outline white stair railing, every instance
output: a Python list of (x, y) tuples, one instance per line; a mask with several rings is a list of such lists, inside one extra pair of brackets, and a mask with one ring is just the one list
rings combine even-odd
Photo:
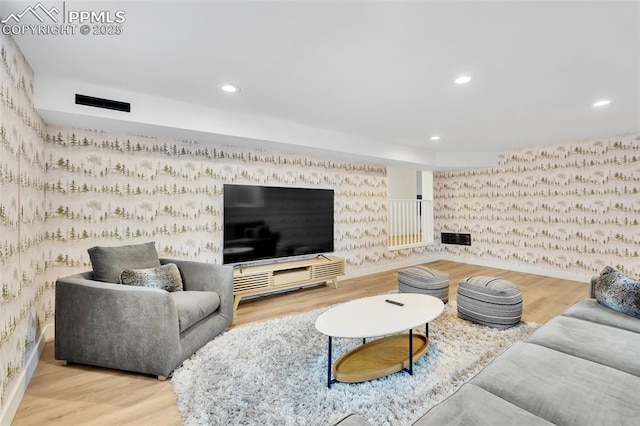
[(431, 200), (389, 199), (388, 204), (388, 249), (392, 250), (424, 246), (433, 244), (434, 240), (433, 227), (433, 204)]

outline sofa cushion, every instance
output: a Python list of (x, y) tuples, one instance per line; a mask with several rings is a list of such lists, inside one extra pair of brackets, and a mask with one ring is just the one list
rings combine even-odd
[(141, 286), (161, 289), (170, 292), (183, 290), (183, 285), (179, 269), (175, 263), (168, 263), (157, 267), (142, 269), (126, 269), (121, 272), (120, 277), (120, 283), (126, 285)]
[(220, 298), (218, 294), (214, 292), (200, 291), (183, 291), (170, 293), (177, 311), (179, 324), (179, 329), (181, 333), (216, 311), (220, 305)]
[(583, 299), (566, 309), (561, 315), (585, 320), (638, 333), (640, 333), (640, 321), (631, 316), (617, 312), (600, 304), (594, 299)]
[(558, 316), (548, 322), (529, 337), (526, 342), (536, 344), (616, 369), (640, 377), (640, 337), (636, 333), (575, 318), (563, 316)]
[(471, 382), (491, 393), (535, 415), (555, 424), (570, 426), (629, 424), (630, 419), (640, 419), (640, 405), (636, 402), (640, 391), (640, 378), (604, 365), (579, 358), (535, 344), (527, 343), (517, 343), (481, 371)]
[(625, 275), (616, 269), (608, 266), (603, 269), (595, 285), (595, 298), (601, 304), (609, 308), (625, 314), (640, 318), (640, 281), (631, 277)]
[(125, 269), (139, 269), (150, 268), (160, 266), (159, 258), (153, 241), (148, 243), (111, 247), (98, 246), (88, 249), (88, 253), (91, 261), (93, 272), (93, 279), (99, 281), (111, 283), (119, 283), (120, 273)]
[(471, 383), (467, 383), (441, 404), (436, 405), (422, 417), (415, 422), (413, 426), (465, 426), (469, 425), (480, 426), (491, 426), (508, 424), (512, 425), (551, 426), (552, 424), (502, 399)]

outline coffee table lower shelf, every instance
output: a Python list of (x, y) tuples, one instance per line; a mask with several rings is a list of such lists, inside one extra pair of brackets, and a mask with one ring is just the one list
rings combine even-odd
[[(356, 383), (377, 379), (411, 367), (409, 353), (409, 334), (398, 334), (377, 339), (364, 344), (346, 353), (337, 360), (333, 367), (334, 380), (339, 382)], [(415, 364), (428, 350), (429, 343), (427, 335), (413, 332), (412, 337), (412, 345), (413, 353), (412, 360)]]

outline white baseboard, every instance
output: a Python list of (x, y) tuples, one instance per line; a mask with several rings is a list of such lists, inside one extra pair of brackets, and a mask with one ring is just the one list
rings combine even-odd
[(586, 272), (582, 273), (566, 271), (559, 271), (531, 265), (519, 265), (506, 262), (496, 261), (488, 261), (482, 260), (461, 258), (453, 255), (440, 254), (437, 260), (447, 260), (456, 262), (489, 267), (506, 270), (550, 277), (575, 281), (589, 283), (593, 274), (588, 273)]
[(24, 369), (23, 369), (18, 378), (13, 385), (8, 391), (8, 395), (0, 411), (0, 426), (9, 426), (14, 418), (33, 374), (36, 368), (41, 354), (44, 349), (45, 343), (49, 336), (53, 336), (53, 325), (50, 324), (45, 326), (37, 340), (37, 342), (27, 355)]
[(54, 324), (49, 324), (45, 326), (43, 333), (45, 342), (46, 342), (54, 340), (55, 336), (55, 329)]
[(439, 256), (431, 254), (429, 254), (422, 257), (406, 261), (380, 265), (375, 267), (350, 271), (339, 277), (339, 281), (366, 276), (369, 275), (409, 267), (439, 260)]
[(549, 277), (589, 283), (593, 274), (586, 272), (581, 272), (560, 271), (532, 265), (519, 265), (506, 262), (462, 258), (452, 255), (440, 253), (432, 253), (420, 258), (401, 262), (377, 266), (372, 268), (360, 269), (348, 272), (344, 276), (339, 277), (339, 281), (351, 279), (392, 270), (404, 268), (440, 260), (445, 260), (475, 265), (488, 267)]

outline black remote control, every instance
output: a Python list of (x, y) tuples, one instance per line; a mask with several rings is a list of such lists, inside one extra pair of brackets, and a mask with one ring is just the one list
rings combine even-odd
[(404, 306), (404, 304), (403, 303), (388, 299), (386, 299), (385, 302), (399, 306)]

